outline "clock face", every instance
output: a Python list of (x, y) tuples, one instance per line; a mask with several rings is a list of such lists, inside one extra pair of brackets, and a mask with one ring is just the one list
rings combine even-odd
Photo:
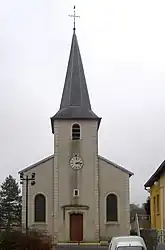
[(71, 158), (70, 163), (71, 167), (75, 170), (78, 170), (82, 168), (83, 166), (83, 161), (79, 156), (75, 155), (75, 156)]

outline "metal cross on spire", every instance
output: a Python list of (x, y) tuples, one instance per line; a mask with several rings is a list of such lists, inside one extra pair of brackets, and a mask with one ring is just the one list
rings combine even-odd
[(75, 31), (76, 30), (75, 26), (75, 22), (76, 18), (79, 18), (81, 16), (76, 16), (75, 7), (75, 5), (73, 9), (74, 9), (74, 14), (73, 15), (69, 15), (69, 16), (74, 18), (74, 25), (73, 30)]

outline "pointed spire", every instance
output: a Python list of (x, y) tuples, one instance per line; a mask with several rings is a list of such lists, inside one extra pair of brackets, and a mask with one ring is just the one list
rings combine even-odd
[(73, 33), (71, 49), (68, 65), (65, 81), (62, 98), (61, 101), (60, 109), (71, 107), (80, 107), (86, 110), (91, 109), (91, 106), (88, 93), (85, 76), (82, 62), (77, 39), (75, 32)]
[(51, 118), (52, 126), (52, 132), (53, 130), (53, 122), (54, 120), (69, 119), (79, 119), (98, 120), (98, 127), (101, 120), (96, 114), (92, 111), (88, 92), (82, 61), (80, 52), (76, 35), (74, 30), (73, 34), (71, 47), (68, 65), (67, 70), (64, 87), (62, 97), (59, 111)]

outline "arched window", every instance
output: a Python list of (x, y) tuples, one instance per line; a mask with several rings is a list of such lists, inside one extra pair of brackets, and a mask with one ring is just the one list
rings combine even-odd
[(113, 222), (118, 221), (118, 205), (117, 196), (115, 194), (111, 193), (112, 194), (108, 194), (106, 198), (106, 221), (109, 222)]
[(46, 200), (44, 195), (42, 194), (37, 194), (35, 197), (35, 217), (34, 215), (35, 222), (45, 222), (46, 220)]
[(79, 140), (80, 138), (80, 125), (78, 124), (73, 124), (72, 127), (72, 140)]

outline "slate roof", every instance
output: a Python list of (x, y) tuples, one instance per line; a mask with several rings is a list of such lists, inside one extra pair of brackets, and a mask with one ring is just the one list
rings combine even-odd
[(34, 168), (50, 160), (54, 158), (54, 155), (51, 155), (47, 157), (29, 166), (19, 171), (18, 174), (26, 172), (33, 169)]
[(51, 116), (52, 130), (53, 133), (53, 124), (54, 120), (69, 119), (90, 119), (98, 120), (98, 127), (101, 120), (92, 110), (86, 82), (83, 66), (80, 52), (76, 34), (74, 30), (73, 34), (70, 53), (69, 59), (66, 76), (64, 86), (61, 102), (59, 111), (52, 117)]
[(144, 186), (145, 188), (150, 187), (154, 184), (154, 182), (158, 181), (163, 173), (165, 172), (165, 162), (164, 160), (158, 168), (149, 179), (145, 184)]
[(120, 166), (117, 164), (111, 161), (106, 158), (103, 157), (99, 155), (99, 159), (102, 160), (107, 163), (113, 166), (114, 167), (115, 167), (120, 170), (127, 173), (127, 175), (128, 173), (130, 177), (134, 175), (134, 173), (126, 169), (121, 166)]
[[(19, 174), (31, 170), (36, 167), (37, 167), (42, 164), (49, 160), (54, 159), (54, 155), (51, 155), (47, 157), (31, 165), (32, 166), (27, 167), (24, 169), (20, 171), (19, 170)], [(104, 161), (109, 164), (126, 173), (129, 174), (130, 177), (134, 174), (130, 171), (120, 166), (115, 163), (114, 163), (103, 157), (99, 155), (98, 157), (99, 159)]]

